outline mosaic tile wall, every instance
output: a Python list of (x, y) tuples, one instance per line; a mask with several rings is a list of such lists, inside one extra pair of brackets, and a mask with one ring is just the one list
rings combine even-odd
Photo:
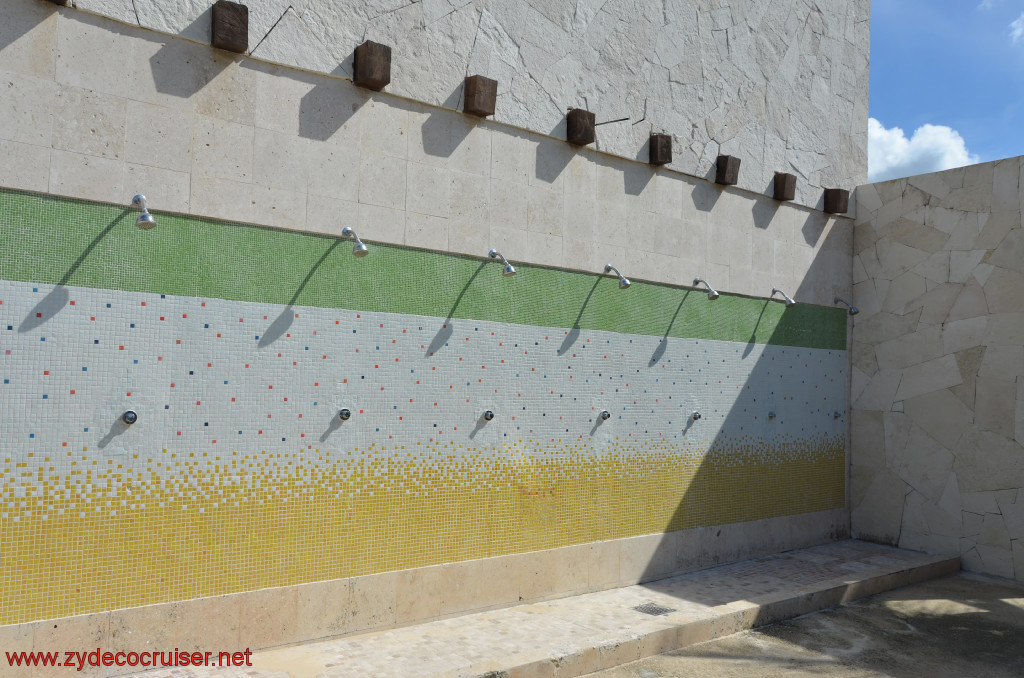
[[(724, 295), (713, 303), (703, 293), (639, 282), (622, 292), (614, 278), (521, 265), (515, 278), (503, 278), (498, 263), (375, 244), (363, 260), (351, 256), (352, 241), (160, 214), (152, 232), (134, 228), (135, 212), (108, 206), (0, 190), (0, 371), (0, 545), (0, 624), (306, 582), (688, 528), (838, 508), (845, 502), (845, 410), (846, 316), (839, 310)], [(140, 416), (130, 427), (119, 419), (128, 408)], [(342, 406), (354, 414), (344, 423), (335, 416)]]

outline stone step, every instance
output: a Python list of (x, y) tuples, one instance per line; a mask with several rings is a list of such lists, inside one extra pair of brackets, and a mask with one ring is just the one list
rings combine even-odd
[(301, 678), (318, 676), (394, 678), (570, 678), (841, 604), (884, 591), (959, 571), (958, 557), (932, 556), (854, 540), (848, 540), (762, 557), (648, 583), (555, 600), (478, 613), (396, 629), (262, 651), (253, 654), (253, 666), (243, 669), (163, 669), (136, 675), (152, 678), (196, 678), (238, 676), (266, 678)]

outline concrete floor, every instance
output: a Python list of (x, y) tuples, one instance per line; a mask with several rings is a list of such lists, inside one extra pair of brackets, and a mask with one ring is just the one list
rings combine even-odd
[(592, 674), (591, 678), (680, 678), (694, 676), (797, 676), (925, 678), (995, 678), (1024, 676), (1024, 588), (1012, 582), (961, 573), (873, 596), (851, 604), (734, 635)]

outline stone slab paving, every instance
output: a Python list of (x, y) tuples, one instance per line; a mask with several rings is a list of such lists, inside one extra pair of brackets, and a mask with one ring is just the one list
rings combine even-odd
[[(521, 678), (578, 676), (824, 608), (960, 570), (958, 558), (939, 557), (850, 540), (740, 562), (648, 583), (544, 602), (461, 616), (397, 629), (262, 651), (253, 654), (253, 667), (242, 669), (172, 669), (133, 674), (145, 678), (211, 678), (215, 677), (290, 678), (338, 677), (413, 678), (442, 677)], [(632, 609), (649, 603), (673, 610), (655, 617)]]

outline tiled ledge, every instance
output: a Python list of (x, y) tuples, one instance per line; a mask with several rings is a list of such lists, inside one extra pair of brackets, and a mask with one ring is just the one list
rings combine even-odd
[[(650, 583), (472, 615), (402, 629), (257, 653), (243, 675), (263, 678), (329, 676), (364, 676), (414, 678), (441, 677), (564, 678), (579, 676), (773, 622), (805, 614), (906, 585), (959, 571), (959, 558), (932, 556), (851, 540), (759, 558)], [(201, 678), (234, 674), (213, 670), (174, 669), (140, 674), (154, 678)], [(672, 610), (654, 617), (633, 608), (650, 603)]]
[[(585, 544), (549, 550), (213, 597), (189, 600), (0, 627), (0, 650), (108, 649), (112, 651), (246, 649), (259, 649), (425, 623), (472, 613), (614, 589), (776, 552), (830, 542), (848, 537), (848, 510), (835, 510)], [(85, 675), (110, 675), (110, 667), (101, 672)]]

